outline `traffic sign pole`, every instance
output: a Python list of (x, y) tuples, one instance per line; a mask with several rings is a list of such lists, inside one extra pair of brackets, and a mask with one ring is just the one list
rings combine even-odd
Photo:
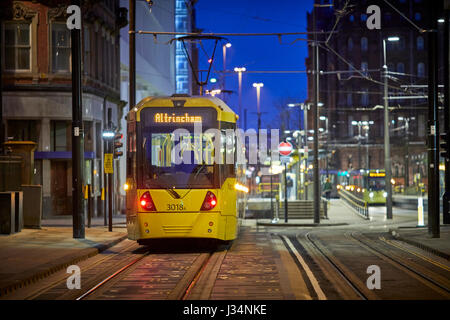
[(285, 223), (289, 222), (288, 221), (288, 205), (287, 190), (288, 186), (287, 185), (287, 163), (285, 162), (284, 178), (285, 190)]
[(291, 143), (287, 142), (281, 142), (278, 147), (278, 150), (280, 154), (280, 159), (282, 163), (284, 163), (285, 167), (284, 174), (284, 181), (285, 189), (284, 187), (285, 214), (285, 223), (289, 222), (288, 221), (288, 206), (287, 187), (288, 189), (287, 180), (287, 165), (290, 161), (290, 155), (293, 151), (293, 147)]

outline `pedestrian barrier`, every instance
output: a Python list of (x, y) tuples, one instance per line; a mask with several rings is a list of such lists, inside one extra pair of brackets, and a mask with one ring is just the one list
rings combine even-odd
[(369, 218), (369, 213), (368, 206), (367, 202), (363, 200), (358, 198), (349, 192), (343, 189), (342, 189), (338, 191), (339, 197), (343, 200), (359, 214), (368, 220)]

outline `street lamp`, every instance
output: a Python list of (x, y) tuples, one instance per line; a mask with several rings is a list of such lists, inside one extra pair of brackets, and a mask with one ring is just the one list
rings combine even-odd
[[(386, 39), (383, 39), (383, 61), (384, 90), (384, 142), (385, 164), (385, 182), (387, 195), (386, 200), (386, 219), (392, 219), (392, 196), (391, 173), (390, 144), (389, 133), (389, 116), (388, 93), (388, 70), (386, 52)], [(400, 38), (396, 36), (387, 37), (387, 41), (392, 42), (396, 42), (400, 40)]]
[(243, 67), (236, 67), (235, 66), (234, 71), (238, 73), (239, 92), (239, 110), (238, 108), (239, 114), (239, 124), (241, 128), (242, 126), (242, 96), (242, 72), (245, 72), (247, 68)]
[[(259, 133), (261, 124), (261, 120), (260, 103), (260, 88), (264, 86), (264, 84), (262, 83), (253, 83), (253, 87), (255, 87), (257, 91), (257, 108), (258, 126), (258, 135), (259, 137)], [(258, 142), (259, 144), (259, 140), (258, 138)]]
[(223, 89), (225, 89), (225, 81), (226, 63), (226, 49), (231, 47), (232, 46), (231, 43), (228, 42), (222, 46), (223, 52), (223, 77), (222, 81)]
[(223, 91), (219, 89), (214, 89), (212, 90), (206, 90), (205, 92), (206, 94), (210, 94), (213, 98), (216, 95), (221, 93)]
[(409, 124), (410, 120), (415, 120), (415, 117), (410, 117), (412, 118), (406, 117), (398, 117), (399, 122), (400, 121), (405, 121), (405, 127), (404, 125), (405, 131), (405, 146), (406, 150), (405, 161), (405, 188), (409, 188)]
[(361, 139), (362, 141), (361, 129), (365, 129), (366, 131), (365, 135), (366, 143), (366, 161), (365, 166), (367, 171), (368, 170), (370, 169), (369, 161), (368, 142), (368, 136), (369, 126), (374, 124), (374, 121), (352, 121), (352, 125), (358, 126), (358, 166), (360, 170), (362, 168), (361, 161)]

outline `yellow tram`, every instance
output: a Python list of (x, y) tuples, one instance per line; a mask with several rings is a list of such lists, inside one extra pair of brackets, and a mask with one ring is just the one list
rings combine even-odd
[(149, 97), (142, 100), (127, 114), (127, 153), (126, 206), (128, 238), (143, 243), (147, 239), (176, 238), (206, 238), (227, 241), (237, 238), (239, 218), (244, 216), (246, 194), (248, 190), (245, 186), (245, 166), (236, 163), (236, 139), (235, 135), (237, 116), (223, 101), (214, 97), (193, 97), (186, 95), (174, 95), (170, 97)]

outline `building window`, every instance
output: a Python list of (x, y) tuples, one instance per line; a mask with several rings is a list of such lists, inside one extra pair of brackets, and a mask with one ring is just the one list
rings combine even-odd
[(361, 40), (361, 50), (363, 51), (367, 51), (368, 49), (368, 39), (366, 37), (362, 37)]
[(419, 64), (418, 62), (417, 69), (417, 73), (418, 77), (425, 77), (425, 64), (421, 62)]
[(368, 90), (366, 89), (361, 90), (363, 91), (361, 95), (361, 102), (362, 106), (367, 106), (369, 103)]
[(353, 105), (352, 98), (352, 93), (347, 93), (347, 106), (350, 107)]
[(181, 71), (185, 71), (187, 74), (188, 68), (187, 64), (187, 60), (184, 56), (178, 55), (176, 57), (176, 66), (177, 70), (181, 72)]
[(26, 71), (30, 71), (31, 50), (30, 29), (30, 25), (25, 23), (6, 23), (5, 25), (4, 38), (5, 70)]
[(38, 128), (36, 120), (8, 120), (7, 125), (7, 134), (8, 138), (17, 141), (31, 141), (38, 142), (39, 135), (38, 134)]
[(417, 50), (424, 50), (424, 38), (422, 36), (418, 36), (416, 40)]
[(415, 13), (415, 20), (420, 21), (421, 19), (421, 14), (419, 13)]
[(353, 50), (353, 42), (352, 38), (349, 38), (348, 41), (348, 49), (349, 51)]
[(67, 27), (65, 23), (53, 23), (51, 28), (52, 50), (52, 72), (70, 72), (71, 56), (71, 46), (70, 31)]
[(404, 63), (400, 62), (397, 64), (397, 72), (402, 73), (406, 72), (405, 71), (405, 68)]
[(361, 70), (364, 76), (368, 76), (368, 63), (366, 62), (361, 62)]
[(51, 121), (51, 150), (54, 151), (67, 151), (68, 147), (67, 140), (68, 122), (64, 121)]
[(349, 19), (351, 23), (352, 22), (354, 21), (354, 15), (350, 15)]
[(366, 21), (367, 19), (367, 15), (365, 14), (361, 14), (361, 21)]

